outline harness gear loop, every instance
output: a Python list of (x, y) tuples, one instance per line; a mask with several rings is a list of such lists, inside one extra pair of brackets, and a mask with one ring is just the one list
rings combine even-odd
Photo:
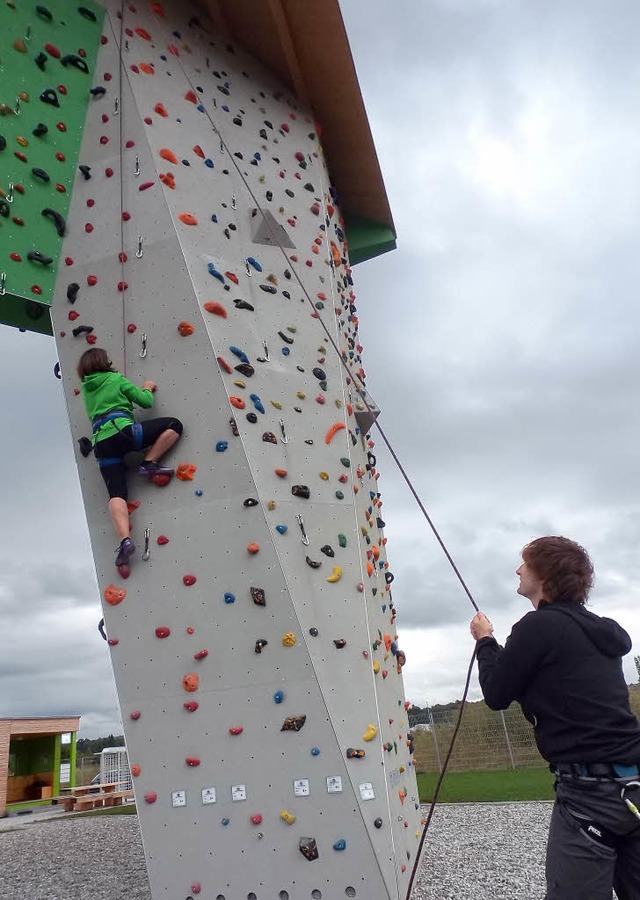
[(630, 788), (640, 788), (640, 781), (630, 781), (621, 788), (621, 798), (629, 810), (636, 818), (640, 819), (640, 811), (636, 805), (630, 799), (625, 796), (626, 791)]

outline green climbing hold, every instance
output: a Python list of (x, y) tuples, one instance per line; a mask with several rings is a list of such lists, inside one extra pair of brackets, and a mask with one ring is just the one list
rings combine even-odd
[(344, 494), (341, 490), (337, 490), (335, 493), (336, 498), (340, 500), (344, 499)]
[(324, 303), (321, 301), (320, 301), (315, 304), (316, 309), (320, 310), (324, 309)]
[(341, 457), (340, 460), (341, 464), (347, 468), (351, 467), (350, 466), (350, 459), (347, 457)]
[(338, 538), (339, 546), (343, 548), (347, 547), (347, 539), (345, 535), (341, 533), (338, 536)]

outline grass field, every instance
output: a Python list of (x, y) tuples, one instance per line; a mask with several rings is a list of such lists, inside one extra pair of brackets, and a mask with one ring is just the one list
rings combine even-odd
[[(446, 773), (438, 800), (445, 803), (465, 802), (501, 802), (543, 800), (552, 800), (554, 796), (553, 787), (553, 776), (547, 768), (528, 768), (522, 769), (490, 770)], [(418, 774), (419, 797), (422, 803), (431, 802), (438, 777), (438, 773)]]

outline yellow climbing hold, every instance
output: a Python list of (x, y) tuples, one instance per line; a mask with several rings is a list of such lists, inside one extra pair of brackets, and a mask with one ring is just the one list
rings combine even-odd
[(233, 382), (234, 385), (240, 388), (246, 388), (246, 383), (241, 380), (237, 380)]
[(280, 817), (286, 824), (291, 825), (295, 823), (297, 817), (292, 813), (285, 809), (283, 809), (280, 814)]
[(267, 504), (268, 510), (272, 511), (276, 508), (276, 504), (274, 500), (269, 500)]
[(377, 735), (378, 731), (375, 725), (369, 723), (365, 732), (362, 736), (362, 738), (365, 742), (369, 742), (373, 740)]
[(295, 645), (297, 639), (294, 633), (289, 632), (284, 634), (282, 641), (283, 645), (289, 647)]
[(342, 408), (342, 401), (341, 399), (337, 399), (334, 401), (337, 408)]
[(306, 394), (302, 391), (298, 391), (295, 395), (299, 398), (297, 399), (303, 400), (306, 398)]
[(380, 664), (377, 660), (373, 662), (373, 669), (375, 674), (378, 674), (380, 670)]
[(278, 281), (277, 277), (273, 274), (269, 274), (266, 278), (266, 282), (267, 281), (275, 285), (278, 285)]
[(319, 474), (319, 476), (322, 480), (327, 481), (329, 480), (329, 475), (327, 472), (321, 471)]
[(280, 410), (282, 409), (282, 404), (277, 401), (271, 400), (270, 402), (275, 409)]
[(332, 574), (327, 578), (327, 582), (333, 583), (337, 582), (341, 579), (343, 572), (342, 567), (337, 565), (333, 567)]

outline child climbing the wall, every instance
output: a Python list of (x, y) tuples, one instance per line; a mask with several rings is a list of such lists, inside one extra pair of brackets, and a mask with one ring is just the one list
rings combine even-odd
[(109, 494), (109, 512), (115, 530), (120, 540), (115, 563), (117, 567), (127, 565), (135, 550), (130, 534), (127, 475), (124, 458), (129, 452), (146, 450), (144, 459), (137, 471), (142, 477), (164, 476), (171, 477), (175, 470), (160, 465), (160, 459), (179, 440), (184, 427), (178, 419), (169, 417), (151, 419), (136, 424), (133, 414), (133, 404), (147, 409), (153, 407), (156, 384), (152, 381), (145, 381), (141, 390), (114, 369), (106, 351), (99, 348), (91, 348), (82, 354), (77, 367), (77, 372), (82, 382), (81, 391), (87, 413), (92, 424), (94, 452)]

